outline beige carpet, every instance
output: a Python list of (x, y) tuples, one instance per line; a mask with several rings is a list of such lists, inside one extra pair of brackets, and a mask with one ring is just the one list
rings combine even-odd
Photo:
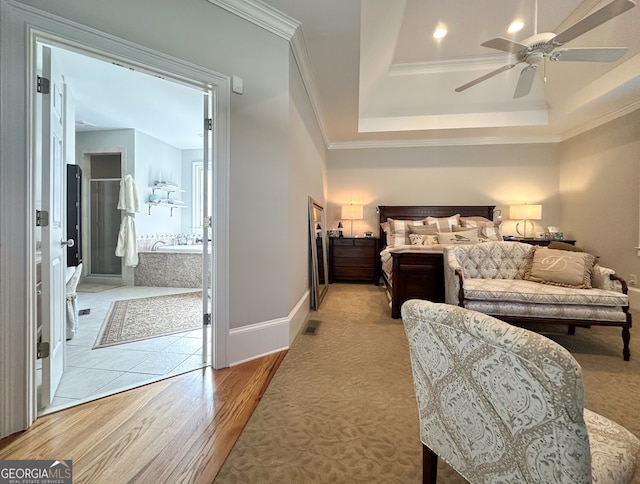
[[(421, 448), (407, 345), (401, 321), (391, 319), (384, 290), (372, 285), (332, 284), (321, 310), (311, 313), (310, 319), (320, 320), (316, 336), (299, 334), (216, 479), (217, 484), (238, 483), (420, 483), (422, 474)], [(557, 334), (551, 337), (569, 349), (583, 367), (587, 407), (616, 421), (640, 436), (640, 330), (631, 339), (632, 361), (624, 362), (621, 354), (622, 344), (619, 328), (576, 329), (576, 336)], [(441, 462), (438, 482), (455, 484), (466, 482)], [(633, 483), (640, 484), (640, 470)]]
[(134, 299), (114, 301), (111, 306), (94, 345), (94, 349), (197, 329), (202, 327), (203, 309), (202, 309), (202, 292), (185, 293)]

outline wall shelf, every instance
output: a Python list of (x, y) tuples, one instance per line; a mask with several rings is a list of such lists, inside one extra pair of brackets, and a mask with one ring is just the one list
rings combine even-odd
[(166, 192), (167, 193), (167, 197), (169, 197), (171, 193), (176, 192), (181, 193), (185, 191), (185, 190), (179, 188), (179, 187), (171, 185), (155, 185), (149, 188), (153, 189), (151, 190), (154, 195), (156, 190), (161, 190)]
[(156, 193), (156, 190), (160, 190), (166, 192), (166, 198), (162, 199), (158, 202), (147, 202), (148, 208), (148, 214), (151, 215), (151, 206), (161, 206), (170, 208), (170, 216), (173, 216), (173, 209), (183, 209), (188, 207), (182, 204), (176, 204), (171, 202), (171, 193), (182, 193), (186, 190), (181, 189), (177, 186), (171, 185), (155, 185), (150, 187), (152, 191), (152, 195)]
[(169, 207), (170, 209), (170, 216), (174, 215), (173, 214), (173, 210), (176, 209), (183, 209), (187, 208), (187, 206), (170, 203), (162, 202), (157, 203), (147, 202), (148, 208), (148, 214), (151, 215), (151, 207), (154, 206)]

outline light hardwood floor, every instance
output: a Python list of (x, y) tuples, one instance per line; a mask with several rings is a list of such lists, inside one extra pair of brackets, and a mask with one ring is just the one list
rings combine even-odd
[(29, 430), (0, 440), (0, 460), (44, 459), (73, 460), (73, 483), (211, 483), (215, 477), (271, 380), (286, 352), (279, 352), (231, 368), (215, 371), (210, 368), (197, 370), (41, 417)]

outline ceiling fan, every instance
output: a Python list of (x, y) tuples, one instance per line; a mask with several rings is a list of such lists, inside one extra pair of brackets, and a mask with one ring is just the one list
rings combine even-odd
[[(455, 89), (456, 92), (461, 92), (500, 73), (511, 69), (522, 62), (528, 64), (521, 72), (514, 94), (514, 98), (519, 98), (527, 95), (531, 89), (538, 65), (544, 59), (556, 61), (614, 62), (621, 58), (629, 48), (624, 47), (598, 48), (573, 48), (557, 49), (566, 43), (596, 27), (612, 19), (635, 6), (633, 0), (615, 0), (579, 21), (559, 34), (549, 32), (536, 34), (520, 42), (499, 37), (486, 41), (480, 45), (514, 54), (516, 58), (515, 62), (501, 67), (463, 85)], [(536, 18), (537, 16), (537, 0), (536, 1)]]

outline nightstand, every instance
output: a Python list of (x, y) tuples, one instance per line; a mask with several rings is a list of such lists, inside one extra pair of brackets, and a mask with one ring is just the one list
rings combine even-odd
[(528, 238), (516, 238), (510, 240), (526, 243), (532, 245), (543, 246), (547, 246), (554, 241), (567, 243), (575, 246), (576, 240), (561, 239), (561, 240), (542, 239)]
[(379, 276), (379, 239), (373, 237), (369, 238), (349, 237), (331, 237), (329, 240), (329, 282), (366, 282), (378, 284)]

